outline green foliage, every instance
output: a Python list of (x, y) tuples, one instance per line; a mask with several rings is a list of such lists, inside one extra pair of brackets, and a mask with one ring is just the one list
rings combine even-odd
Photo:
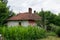
[(50, 36), (56, 36), (56, 33), (54, 32), (47, 32), (47, 35)]
[(13, 16), (14, 15), (13, 11), (12, 14), (10, 10), (9, 12), (9, 7), (7, 7), (7, 0), (0, 0), (0, 25), (4, 25), (9, 17)]
[[(43, 9), (40, 10), (42, 11), (37, 14), (41, 16), (40, 24), (44, 29), (46, 24), (45, 21), (46, 23), (45, 12), (43, 10)], [(39, 23), (39, 22), (38, 21), (38, 23)]]
[(60, 26), (60, 12), (55, 19), (56, 19), (55, 24), (55, 25)]
[[(55, 21), (55, 19), (57, 15), (54, 14), (50, 11), (43, 11), (44, 12), (44, 16), (46, 21), (46, 25), (50, 24), (51, 23), (55, 24), (56, 19)], [(42, 15), (42, 11), (41, 10), (38, 14), (39, 15), (42, 17), (43, 13)], [(43, 17), (43, 19), (44, 19), (44, 18)]]
[(3, 24), (9, 15), (9, 8), (8, 10), (7, 4), (2, 1), (0, 1), (0, 25), (4, 25)]
[[(41, 11), (37, 14), (42, 17), (43, 20), (40, 20), (40, 26), (44, 24), (45, 24), (45, 26), (49, 28), (49, 29), (53, 27), (54, 26), (49, 25), (52, 24), (53, 24), (57, 26), (60, 26), (60, 14), (58, 15), (55, 14), (50, 11), (43, 11), (45, 10)], [(46, 22), (43, 21), (44, 19), (45, 21)], [(44, 16), (43, 17), (43, 15), (44, 15)], [(38, 23), (39, 23), (39, 22), (38, 21)]]
[(46, 31), (44, 29), (36, 27), (29, 27), (31, 26), (27, 27), (23, 27), (19, 26), (20, 27), (7, 27), (9, 28), (4, 27), (1, 29), (0, 27), (0, 32), (3, 36), (5, 40), (35, 40), (43, 38), (47, 36), (46, 33)]
[(59, 26), (56, 30), (56, 33), (59, 38), (60, 36), (60, 28)]

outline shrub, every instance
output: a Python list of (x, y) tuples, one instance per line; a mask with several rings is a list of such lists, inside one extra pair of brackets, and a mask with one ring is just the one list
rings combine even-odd
[(59, 27), (53, 24), (48, 25), (51, 26), (49, 28), (50, 30), (49, 31), (55, 32), (57, 27)]
[(34, 40), (46, 37), (46, 31), (44, 29), (36, 27), (32, 27), (28, 26), (30, 27), (8, 27), (10, 28), (3, 27), (1, 33), (4, 37), (5, 40)]
[(56, 30), (56, 33), (59, 38), (60, 36), (60, 28), (59, 26)]
[(50, 36), (56, 36), (56, 33), (54, 32), (48, 32), (47, 35)]

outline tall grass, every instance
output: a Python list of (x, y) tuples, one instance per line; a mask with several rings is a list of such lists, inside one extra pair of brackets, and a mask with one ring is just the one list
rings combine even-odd
[(31, 26), (27, 27), (15, 26), (17, 27), (0, 27), (0, 34), (2, 34), (2, 36), (3, 36), (5, 40), (35, 40), (46, 37), (46, 31), (44, 29), (36, 27), (29, 27)]

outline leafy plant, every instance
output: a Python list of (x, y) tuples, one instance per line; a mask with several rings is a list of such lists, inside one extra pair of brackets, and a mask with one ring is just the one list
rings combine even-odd
[(59, 38), (60, 36), (60, 28), (59, 26), (56, 30), (56, 33)]
[(3, 27), (1, 32), (1, 29), (0, 32), (3, 36), (5, 40), (35, 40), (46, 37), (47, 35), (46, 36), (46, 31), (43, 29), (39, 27), (40, 28), (36, 27), (27, 26), (29, 27), (24, 27), (18, 26), (20, 27), (10, 27), (6, 28), (8, 27)]

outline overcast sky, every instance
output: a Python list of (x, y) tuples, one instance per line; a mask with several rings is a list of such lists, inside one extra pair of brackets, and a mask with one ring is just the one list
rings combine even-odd
[(10, 9), (14, 11), (16, 13), (23, 12), (27, 12), (29, 7), (31, 7), (33, 10), (40, 11), (42, 7), (45, 11), (48, 10), (49, 10), (57, 14), (58, 13), (60, 12), (60, 0), (8, 0), (8, 6), (10, 6)]

